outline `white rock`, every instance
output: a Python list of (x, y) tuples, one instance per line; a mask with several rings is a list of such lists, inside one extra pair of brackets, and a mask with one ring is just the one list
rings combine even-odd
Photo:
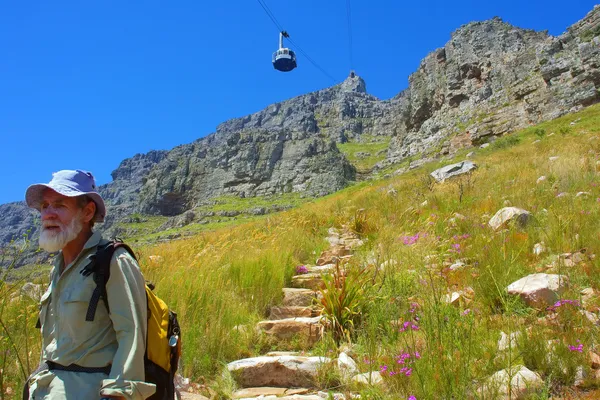
[(358, 383), (358, 384), (373, 385), (383, 384), (383, 379), (379, 371), (374, 371), (370, 373), (366, 373), (355, 375), (352, 379), (352, 381)]
[(583, 366), (579, 365), (581, 366), (578, 366), (575, 373), (574, 382), (574, 386), (579, 387), (583, 387), (585, 382), (586, 374)]
[(582, 297), (582, 302), (584, 305), (593, 299), (596, 295), (596, 294), (593, 288), (589, 287), (581, 290), (580, 293)]
[(163, 261), (163, 257), (158, 255), (150, 255), (148, 257), (151, 262), (156, 264), (161, 262)]
[(356, 362), (349, 356), (345, 352), (341, 352), (338, 357), (337, 364), (338, 364), (338, 368), (342, 376), (346, 377), (350, 377), (356, 375), (359, 371)]
[(462, 292), (452, 292), (451, 294), (447, 294), (444, 298), (444, 302), (448, 304), (455, 305), (459, 305), (461, 297), (463, 296)]
[(550, 158), (549, 156), (549, 161), (553, 162), (554, 161), (558, 160), (560, 157), (556, 156), (551, 156)]
[(516, 366), (511, 369), (502, 370), (497, 372), (489, 378), (483, 390), (485, 394), (493, 393), (496, 388), (500, 397), (494, 397), (498, 399), (524, 399), (529, 395), (533, 393), (543, 386), (543, 381), (539, 375), (523, 366)]
[(558, 300), (558, 296), (565, 290), (568, 285), (568, 278), (564, 275), (537, 273), (529, 275), (510, 284), (507, 288), (508, 293), (514, 295), (518, 295), (524, 300), (526, 304), (532, 307), (544, 307), (552, 305)]
[(490, 220), (488, 223), (490, 227), (495, 230), (498, 230), (510, 221), (516, 221), (519, 226), (525, 226), (533, 216), (529, 211), (515, 207), (504, 207), (497, 212)]
[(579, 310), (581, 314), (585, 316), (588, 320), (590, 322), (595, 325), (598, 325), (600, 321), (599, 317), (595, 314), (586, 310)]
[(469, 152), (466, 156), (466, 158), (469, 158), (473, 156), (474, 154), (474, 152)]
[(505, 333), (501, 331), (501, 337), (498, 342), (498, 349), (499, 351), (503, 351), (509, 349), (509, 347), (515, 349), (517, 346), (517, 341), (520, 337), (522, 332), (518, 331), (514, 332), (510, 334), (510, 336)]
[(539, 242), (541, 243), (536, 243), (533, 248), (533, 254), (538, 255), (539, 255), (547, 251), (546, 246), (545, 248), (544, 242)]
[(488, 148), (490, 145), (490, 143), (485, 143), (479, 146), (479, 147), (483, 149)]
[(466, 267), (466, 264), (461, 260), (456, 260), (449, 268), (451, 271), (455, 271), (462, 270)]
[(477, 168), (477, 165), (471, 161), (466, 160), (458, 163), (445, 166), (432, 172), (430, 175), (439, 182), (443, 182), (447, 179), (451, 177), (468, 173)]

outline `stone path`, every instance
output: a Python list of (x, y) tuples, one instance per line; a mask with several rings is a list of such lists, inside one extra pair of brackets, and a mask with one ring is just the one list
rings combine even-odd
[[(331, 227), (327, 239), (330, 244), (330, 248), (321, 253), (314, 266), (306, 266), (301, 273), (292, 278), (291, 288), (283, 288), (283, 299), (281, 304), (271, 308), (268, 319), (258, 323), (256, 327), (282, 348), (293, 339), (313, 346), (321, 339), (326, 328), (321, 319), (321, 308), (318, 303), (324, 275), (332, 273), (336, 262), (352, 257), (352, 250), (363, 244), (362, 240), (355, 234), (344, 228), (342, 233)], [(301, 356), (293, 352), (273, 352), (263, 356), (243, 359), (229, 363), (227, 367), (240, 389), (232, 395), (234, 399), (311, 399), (320, 400), (328, 397), (328, 393), (318, 391), (317, 376), (321, 368), (337, 368), (337, 360), (325, 357)], [(346, 399), (341, 393), (335, 393), (334, 399)]]

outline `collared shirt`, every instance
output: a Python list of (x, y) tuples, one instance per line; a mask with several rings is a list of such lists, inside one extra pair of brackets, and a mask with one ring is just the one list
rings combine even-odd
[[(43, 372), (32, 379), (31, 398), (57, 399), (61, 398), (94, 399), (103, 395), (122, 396), (130, 400), (145, 399), (155, 392), (154, 384), (145, 383), (144, 362), (147, 322), (147, 304), (144, 279), (136, 261), (124, 248), (117, 248), (110, 264), (110, 277), (106, 285), (110, 314), (106, 308), (103, 301), (99, 301), (94, 320), (86, 322), (86, 314), (92, 294), (96, 286), (92, 274), (85, 276), (80, 272), (91, 262), (91, 256), (95, 254), (98, 245), (106, 243), (97, 231), (89, 239), (76, 259), (60, 273), (64, 260), (61, 253), (56, 259), (51, 274), (51, 284), (41, 299), (40, 318), (43, 343), (41, 358), (65, 366), (75, 364), (85, 367), (103, 367), (111, 365), (110, 374), (69, 372), (56, 370)], [(68, 397), (69, 392), (78, 394)], [(71, 384), (79, 387), (70, 388)]]

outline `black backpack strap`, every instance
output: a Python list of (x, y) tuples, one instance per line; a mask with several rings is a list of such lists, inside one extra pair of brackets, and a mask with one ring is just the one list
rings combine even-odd
[(110, 312), (106, 289), (106, 284), (110, 277), (110, 263), (116, 249), (120, 247), (124, 248), (137, 260), (133, 251), (129, 246), (121, 242), (111, 241), (106, 244), (98, 247), (97, 252), (91, 257), (93, 261), (80, 272), (86, 277), (93, 272), (93, 279), (96, 285), (91, 297), (86, 315), (86, 321), (92, 321), (94, 320), (99, 300), (102, 298), (108, 312)]

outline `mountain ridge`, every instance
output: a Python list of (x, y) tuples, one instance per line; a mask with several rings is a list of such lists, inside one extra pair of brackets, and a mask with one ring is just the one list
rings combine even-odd
[[(561, 36), (552, 36), (547, 33), (515, 27), (499, 18), (465, 24), (454, 31), (446, 45), (429, 53), (408, 80), (409, 86), (390, 99), (382, 100), (367, 93), (365, 80), (353, 73), (340, 84), (273, 104), (255, 113), (225, 121), (217, 126), (216, 131), (191, 143), (179, 145), (172, 149), (139, 154), (124, 160), (112, 173), (113, 181), (99, 188), (109, 207), (109, 215), (103, 229), (108, 229), (126, 216), (136, 212), (174, 217), (199, 205), (208, 199), (226, 195), (245, 197), (272, 195), (294, 192), (319, 197), (345, 187), (357, 178), (357, 170), (338, 146), (350, 142), (365, 144), (381, 139), (390, 140), (389, 148), (374, 167), (374, 171), (385, 169), (409, 158), (433, 152), (435, 157), (447, 155), (462, 147), (478, 145), (518, 129), (581, 109), (600, 100), (600, 7), (596, 6), (581, 20), (570, 26)], [(35, 235), (34, 214), (21, 202), (0, 205), (1, 244), (21, 235), (28, 229)]]

